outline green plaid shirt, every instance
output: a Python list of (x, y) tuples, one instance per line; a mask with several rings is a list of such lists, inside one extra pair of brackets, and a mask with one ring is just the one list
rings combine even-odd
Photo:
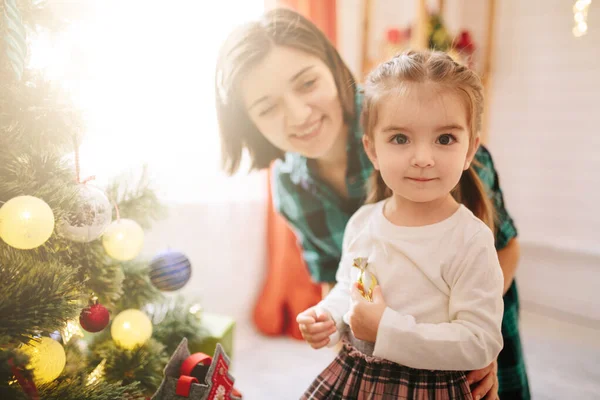
[[(346, 200), (337, 194), (310, 169), (306, 158), (294, 153), (287, 153), (285, 160), (275, 163), (273, 177), (273, 199), (276, 209), (286, 218), (293, 228), (302, 247), (304, 259), (310, 271), (313, 280), (317, 282), (334, 282), (341, 255), (344, 230), (349, 219), (364, 203), (366, 196), (366, 183), (372, 171), (373, 167), (364, 150), (362, 143), (362, 131), (357, 121), (349, 133), (347, 149), (349, 163), (346, 174), (346, 185), (349, 196)], [(499, 399), (529, 400), (530, 396), (529, 388), (519, 331), (519, 301), (515, 281), (504, 296), (504, 315), (502, 323), (504, 346), (498, 357)], [(503, 249), (511, 239), (517, 236), (517, 230), (505, 207), (498, 176), (490, 154), (486, 148), (481, 146), (474, 157), (478, 162), (475, 167), (493, 202), (497, 213), (496, 248)], [(361, 95), (357, 94), (357, 110), (360, 110)]]

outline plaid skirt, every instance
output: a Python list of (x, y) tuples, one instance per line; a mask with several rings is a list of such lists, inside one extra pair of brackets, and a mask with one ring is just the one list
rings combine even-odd
[(404, 366), (376, 357), (372, 356), (372, 344), (366, 344), (350, 335), (350, 339), (344, 341), (343, 347), (336, 358), (313, 382), (301, 398), (301, 400), (332, 399), (372, 400), (381, 399), (447, 400), (454, 399), (472, 399), (470, 388), (467, 382), (465, 373), (458, 371), (435, 371), (415, 369)]

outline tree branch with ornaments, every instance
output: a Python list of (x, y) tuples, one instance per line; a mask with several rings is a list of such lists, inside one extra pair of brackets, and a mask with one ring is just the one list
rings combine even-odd
[(97, 186), (94, 177), (80, 176), (79, 144), (85, 141), (86, 128), (79, 110), (64, 91), (40, 72), (28, 67), (31, 39), (40, 34), (57, 33), (77, 17), (78, 6), (63, 7), (61, 2), (34, 2), (22, 0), (0, 0), (0, 399), (144, 399), (152, 395), (160, 385), (169, 355), (185, 336), (191, 341), (203, 339), (198, 305), (181, 300), (176, 304), (163, 293), (179, 291), (191, 278), (191, 263), (183, 253), (167, 249), (149, 260), (141, 255), (145, 234), (155, 221), (165, 215), (165, 209), (150, 186), (144, 169), (140, 179), (119, 178), (107, 187)]

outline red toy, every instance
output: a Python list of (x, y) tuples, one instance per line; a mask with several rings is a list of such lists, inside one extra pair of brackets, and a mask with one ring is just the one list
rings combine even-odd
[(165, 378), (151, 400), (191, 399), (214, 400), (241, 400), (242, 396), (233, 386), (234, 379), (229, 372), (230, 361), (219, 343), (216, 348), (214, 356), (211, 357), (203, 353), (190, 354), (187, 344), (187, 339), (184, 338), (172, 356), (164, 371)]

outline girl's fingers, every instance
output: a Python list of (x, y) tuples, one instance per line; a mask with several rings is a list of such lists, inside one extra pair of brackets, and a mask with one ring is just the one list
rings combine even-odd
[(301, 324), (299, 325), (301, 332), (306, 333), (312, 335), (327, 331), (335, 327), (334, 321), (328, 321), (326, 322), (319, 322), (310, 324)]
[(319, 349), (325, 346), (329, 343), (330, 340), (328, 336), (327, 338), (319, 342), (315, 343), (310, 343), (311, 347), (315, 349)]
[(296, 318), (297, 323), (312, 323), (316, 322), (317, 316), (317, 314), (314, 308), (314, 307), (306, 310), (298, 314)]
[(332, 329), (330, 330), (314, 334), (305, 334), (305, 338), (308, 342), (313, 343), (317, 343), (321, 342), (327, 338), (331, 335), (336, 332), (336, 329)]
[(299, 324), (303, 324), (307, 325), (309, 324), (313, 324), (316, 322), (314, 318), (310, 316), (306, 315), (299, 314), (296, 319), (296, 322)]

